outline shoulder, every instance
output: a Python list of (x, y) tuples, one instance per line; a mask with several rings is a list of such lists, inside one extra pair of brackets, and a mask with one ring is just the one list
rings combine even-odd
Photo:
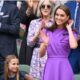
[(3, 5), (4, 8), (4, 5), (7, 10), (8, 8), (10, 12), (10, 10), (13, 11), (14, 9), (18, 9), (16, 5), (12, 4), (9, 3), (5, 1)]
[(36, 23), (40, 22), (40, 17), (39, 19), (35, 19), (30, 22), (32, 23)]
[(75, 5), (76, 3), (76, 1), (68, 1), (64, 4), (67, 5)]
[(76, 8), (76, 1), (69, 1), (65, 3), (65, 4), (70, 10)]

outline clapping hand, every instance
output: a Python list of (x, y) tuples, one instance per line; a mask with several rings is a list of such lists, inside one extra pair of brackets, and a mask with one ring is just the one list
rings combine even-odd
[(49, 39), (47, 35), (42, 31), (40, 31), (40, 35), (39, 36), (47, 46)]
[(40, 31), (44, 28), (45, 24), (44, 21), (42, 21), (40, 26), (37, 30), (36, 28), (36, 35), (39, 36), (40, 35)]

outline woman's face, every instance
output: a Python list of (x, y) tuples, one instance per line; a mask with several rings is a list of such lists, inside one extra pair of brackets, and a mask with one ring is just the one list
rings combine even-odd
[(19, 69), (19, 63), (18, 59), (14, 58), (16, 59), (11, 59), (11, 61), (9, 63), (8, 68), (9, 72), (11, 72), (16, 73)]
[(44, 16), (50, 16), (51, 10), (51, 3), (47, 0), (45, 0), (41, 6), (41, 15)]
[(55, 16), (54, 14), (55, 21), (58, 26), (63, 26), (64, 23), (67, 22), (68, 18), (69, 20), (69, 16), (67, 16), (67, 14), (61, 9), (57, 9)]

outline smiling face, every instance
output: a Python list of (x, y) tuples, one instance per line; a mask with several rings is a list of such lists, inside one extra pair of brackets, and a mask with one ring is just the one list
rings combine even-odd
[(15, 73), (18, 72), (19, 68), (19, 62), (17, 58), (14, 58), (13, 60), (12, 58), (8, 65), (8, 68), (9, 72)]
[(45, 0), (41, 6), (40, 10), (43, 17), (44, 16), (50, 16), (51, 10), (51, 4), (49, 0)]
[(65, 12), (61, 9), (57, 9), (55, 16), (55, 21), (58, 26), (63, 26), (64, 23), (67, 22), (68, 18), (69, 20), (69, 16), (67, 16)]
[(68, 20), (72, 18), (71, 17), (70, 11), (68, 7), (64, 5), (61, 5), (57, 7), (54, 13), (54, 20), (56, 27), (66, 28), (67, 23), (68, 25)]

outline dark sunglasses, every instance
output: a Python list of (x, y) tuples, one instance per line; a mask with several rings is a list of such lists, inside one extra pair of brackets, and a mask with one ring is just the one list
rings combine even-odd
[(51, 9), (51, 5), (42, 5), (41, 8), (44, 9), (45, 9), (46, 6), (47, 9)]

